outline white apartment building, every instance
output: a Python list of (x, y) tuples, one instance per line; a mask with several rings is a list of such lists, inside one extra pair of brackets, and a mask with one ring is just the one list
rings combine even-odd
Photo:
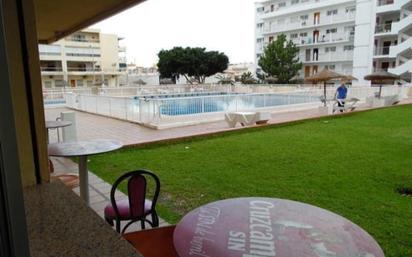
[(410, 61), (412, 56), (411, 41), (411, 12), (412, 0), (268, 0), (256, 3), (256, 28), (255, 37), (256, 41), (255, 48), (257, 64), (266, 46), (280, 34), (284, 34), (300, 48), (299, 57), (303, 64), (300, 74), (301, 79), (307, 77), (326, 67), (344, 74), (352, 74), (359, 79), (358, 84), (368, 83), (362, 78), (374, 70), (383, 69), (401, 75), (406, 80), (410, 80), (410, 75), (412, 70)]
[(100, 30), (94, 29), (87, 29), (75, 33), (56, 42), (48, 45), (42, 44), (39, 45), (40, 62), (43, 88), (81, 87), (102, 86), (103, 83), (106, 86), (113, 87), (119, 85), (119, 76), (126, 72), (126, 66), (125, 47), (118, 46), (121, 39), (117, 35), (100, 33)]
[(374, 30), (373, 53), (373, 70), (387, 70), (390, 72), (400, 75), (406, 80), (410, 80), (412, 71), (412, 0), (378, 0), (376, 8), (376, 14)]

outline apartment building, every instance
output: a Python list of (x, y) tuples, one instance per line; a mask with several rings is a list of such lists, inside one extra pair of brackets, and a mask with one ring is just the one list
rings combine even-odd
[(367, 74), (379, 69), (388, 70), (410, 80), (411, 69), (410, 58), (411, 43), (410, 39), (411, 21), (410, 12), (412, 0), (270, 0), (256, 3), (256, 28), (255, 37), (256, 41), (255, 48), (257, 64), (266, 46), (280, 34), (284, 34), (300, 48), (299, 57), (303, 64), (300, 74), (301, 79), (307, 77), (326, 67), (344, 74), (352, 74), (359, 79), (358, 84), (369, 83), (362, 79)]
[(390, 72), (400, 75), (406, 80), (411, 79), (412, 65), (412, 0), (377, 0), (376, 15), (374, 33), (374, 41), (373, 45), (374, 49), (373, 62), (373, 70), (387, 70)]
[(42, 84), (44, 88), (81, 87), (102, 86), (102, 85), (112, 87), (119, 85), (119, 76), (126, 72), (126, 64), (125, 47), (118, 46), (121, 38), (113, 34), (104, 34), (96, 29), (87, 29), (75, 33), (56, 42), (50, 45), (40, 44), (39, 48)]

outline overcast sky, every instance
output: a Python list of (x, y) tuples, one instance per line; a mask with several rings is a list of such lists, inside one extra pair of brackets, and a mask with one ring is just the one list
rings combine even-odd
[(231, 63), (248, 62), (254, 62), (254, 0), (149, 0), (91, 27), (100, 29), (104, 33), (114, 33), (125, 38), (122, 44), (127, 47), (128, 62), (133, 62), (143, 66), (151, 66), (157, 62), (157, 53), (162, 49), (169, 49), (176, 46), (205, 47), (209, 50), (218, 50), (228, 55)]

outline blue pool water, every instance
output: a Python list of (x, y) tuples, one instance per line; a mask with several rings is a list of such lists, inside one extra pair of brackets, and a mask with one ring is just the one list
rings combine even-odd
[[(214, 93), (197, 93), (197, 95), (191, 94), (170, 95), (154, 96), (156, 102), (162, 115), (174, 116), (181, 115), (187, 115), (201, 113), (206, 113), (243, 110), (251, 110), (256, 108), (271, 107), (285, 105), (309, 103), (319, 101), (319, 97), (312, 97), (296, 94), (291, 95), (277, 94), (256, 94), (252, 95), (240, 94)], [(150, 101), (153, 97), (149, 97), (145, 101)]]

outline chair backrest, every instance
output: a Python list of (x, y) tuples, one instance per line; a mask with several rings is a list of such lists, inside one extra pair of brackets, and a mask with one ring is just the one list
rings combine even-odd
[(119, 214), (118, 208), (116, 202), (115, 195), (117, 188), (122, 182), (127, 180), (127, 187), (131, 218), (138, 218), (144, 216), (145, 212), (145, 204), (146, 196), (147, 182), (146, 177), (152, 178), (155, 184), (154, 193), (153, 193), (152, 204), (151, 209), (154, 209), (157, 201), (160, 190), (160, 181), (158, 177), (152, 172), (147, 170), (137, 170), (135, 171), (127, 172), (117, 179), (113, 185), (111, 190), (110, 197), (111, 202), (117, 218)]

